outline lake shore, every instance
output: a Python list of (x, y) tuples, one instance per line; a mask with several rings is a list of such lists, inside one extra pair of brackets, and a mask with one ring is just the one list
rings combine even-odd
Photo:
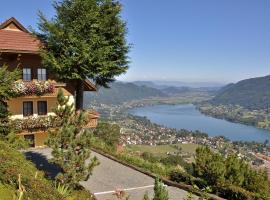
[(153, 122), (159, 124), (172, 128), (182, 129), (181, 128), (194, 131), (198, 130), (209, 134), (209, 136), (218, 136), (222, 135), (234, 141), (240, 141), (238, 140), (249, 141), (263, 142), (266, 140), (270, 140), (270, 131), (265, 130), (257, 128), (252, 126), (244, 125), (239, 123), (235, 123), (222, 119), (217, 119), (203, 114), (199, 112), (193, 104), (180, 104), (176, 105), (158, 105), (141, 107), (133, 108), (128, 112), (131, 114), (141, 116), (145, 116)]

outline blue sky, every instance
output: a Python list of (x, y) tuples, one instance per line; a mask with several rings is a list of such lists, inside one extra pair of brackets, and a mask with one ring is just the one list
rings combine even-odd
[[(121, 0), (124, 6), (122, 16), (127, 21), (128, 27), (128, 41), (133, 44), (130, 54), (130, 58), (131, 62), (129, 71), (118, 79), (127, 81), (140, 80), (162, 80), (196, 82), (234, 82), (242, 79), (270, 74), (270, 0), (264, 0), (168, 0)], [(0, 22), (12, 16), (13, 16), (23, 23), (26, 27), (31, 26), (35, 27), (37, 20), (37, 11), (41, 10), (49, 17), (53, 16), (54, 11), (51, 5), (51, 0), (10, 0), (2, 2), (2, 6), (9, 9), (2, 9), (0, 13)]]

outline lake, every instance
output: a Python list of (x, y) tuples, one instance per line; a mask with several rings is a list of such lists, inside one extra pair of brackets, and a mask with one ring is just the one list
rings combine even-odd
[(179, 105), (160, 105), (141, 107), (130, 109), (129, 113), (139, 116), (145, 116), (153, 122), (162, 125), (172, 128), (192, 130), (193, 131), (198, 130), (202, 132), (208, 133), (209, 136), (218, 136), (222, 135), (231, 140), (236, 141), (242, 140), (245, 141), (251, 141), (264, 142), (267, 138), (270, 142), (270, 131), (265, 130), (261, 129), (255, 127), (227, 121), (222, 119), (218, 119), (205, 115), (201, 113), (196, 109), (194, 105), (190, 104), (183, 104)]

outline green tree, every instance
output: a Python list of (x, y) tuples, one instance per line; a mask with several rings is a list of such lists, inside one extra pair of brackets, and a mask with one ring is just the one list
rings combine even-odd
[(197, 176), (204, 179), (208, 184), (213, 185), (219, 185), (224, 183), (225, 179), (224, 177), (226, 172), (226, 168), (224, 164), (225, 162), (222, 156), (219, 154), (212, 152), (209, 147), (200, 147), (196, 149), (195, 162), (194, 171), (196, 176)]
[(105, 122), (100, 122), (95, 130), (94, 130), (93, 134), (104, 141), (105, 143), (114, 149), (116, 149), (117, 145), (119, 144), (120, 138), (120, 129), (119, 125), (115, 124), (113, 124)]
[(270, 199), (270, 182), (265, 171), (258, 171), (254, 169), (244, 160), (239, 158), (235, 155), (228, 155), (227, 158), (223, 158), (220, 154), (212, 152), (208, 147), (201, 147), (196, 150), (195, 162), (194, 167), (195, 175), (205, 180), (211, 186), (213, 186), (222, 193), (224, 197), (232, 199), (236, 196), (242, 195), (245, 196), (249, 196), (253, 193), (260, 199)]
[(157, 178), (155, 179), (154, 192), (154, 196), (153, 200), (169, 200), (169, 197), (168, 192), (166, 188), (162, 182), (161, 182), (159, 178)]
[(87, 130), (84, 130), (83, 127), (87, 122), (86, 117), (84, 112), (74, 112), (74, 105), (68, 105), (68, 98), (64, 97), (63, 91), (60, 90), (57, 98), (58, 104), (55, 110), (56, 115), (55, 122), (60, 127), (50, 131), (50, 136), (47, 142), (48, 146), (52, 148), (52, 153), (53, 157), (52, 162), (60, 166), (63, 171), (57, 175), (57, 179), (62, 183), (68, 185), (69, 187), (76, 188), (79, 182), (83, 180), (87, 180), (91, 174), (94, 167), (98, 165), (98, 161), (96, 157), (93, 157), (86, 165), (86, 160), (89, 159), (91, 151), (90, 150), (91, 133)]
[(8, 71), (6, 66), (2, 66), (1, 68), (0, 66), (0, 131), (1, 137), (2, 137), (6, 136), (9, 132), (8, 119), (9, 114), (7, 106), (6, 101), (15, 96), (14, 92), (12, 92), (13, 83), (17, 80), (18, 80), (21, 72), (18, 70), (17, 69), (13, 71), (12, 72)]
[(115, 78), (128, 70), (128, 60), (127, 55), (130, 46), (127, 43), (125, 38), (126, 32), (126, 23), (120, 18), (121, 4), (115, 0), (63, 0), (54, 4), (56, 14), (54, 18), (50, 20), (46, 19), (40, 12), (39, 25), (40, 34), (36, 33), (41, 40), (45, 44), (41, 54), (43, 60), (43, 64), (57, 75), (59, 79), (73, 81), (76, 91), (76, 110), (83, 108), (83, 81), (88, 78), (92, 79), (97, 85), (108, 87), (108, 83), (113, 82)]

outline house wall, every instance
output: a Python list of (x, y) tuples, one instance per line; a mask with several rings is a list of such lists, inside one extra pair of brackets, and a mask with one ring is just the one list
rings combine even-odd
[[(38, 68), (42, 68), (42, 64), (41, 57), (37, 54), (25, 54), (7, 53), (1, 53), (0, 56), (0, 67), (4, 65), (8, 66), (8, 70), (12, 71), (17, 68), (21, 69), (22, 70), (24, 68), (31, 68), (31, 71), (32, 79), (36, 79), (38, 78), (37, 74), (37, 70)], [(73, 82), (69, 82), (65, 88), (67, 91), (73, 95), (75, 94), (74, 84)], [(53, 73), (50, 73), (47, 69), (47, 79), (54, 80), (56, 80), (56, 78)], [(21, 78), (22, 80), (22, 75)]]
[[(52, 115), (54, 114), (52, 111), (55, 107), (57, 103), (57, 98), (55, 97), (38, 97), (38, 96), (34, 98), (22, 97), (16, 98), (11, 100), (7, 102), (9, 109), (10, 113), (12, 114), (10, 118), (13, 119), (22, 119), (23, 117), (23, 102), (26, 101), (32, 101), (33, 103), (33, 117), (39, 116), (38, 115), (37, 106), (37, 102), (40, 101), (47, 101), (47, 107), (48, 115)], [(74, 102), (74, 96), (69, 96), (69, 104), (75, 103)]]
[(48, 137), (48, 132), (37, 132), (39, 133), (35, 133), (35, 147), (42, 147), (46, 145), (44, 144)]
[(24, 138), (25, 135), (34, 135), (34, 144), (36, 148), (39, 147), (45, 147), (45, 143), (48, 138), (49, 135), (47, 131), (43, 132), (45, 131), (39, 131), (41, 132), (29, 133), (23, 133), (19, 134), (19, 137)]

